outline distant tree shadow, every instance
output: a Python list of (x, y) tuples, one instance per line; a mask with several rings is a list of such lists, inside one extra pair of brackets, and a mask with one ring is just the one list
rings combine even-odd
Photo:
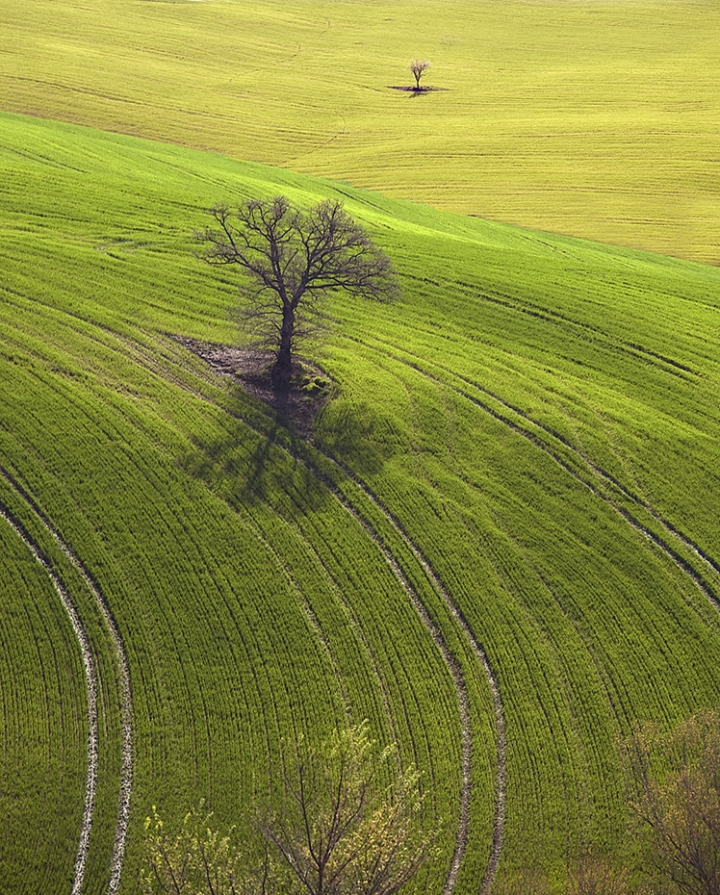
[(420, 87), (404, 85), (388, 85), (388, 89), (400, 91), (408, 93), (411, 98), (427, 94), (433, 92), (442, 92), (447, 91), (448, 88), (429, 86), (420, 86)]

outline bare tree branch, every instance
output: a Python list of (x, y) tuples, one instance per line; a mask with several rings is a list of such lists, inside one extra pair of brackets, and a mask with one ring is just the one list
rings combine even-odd
[[(308, 895), (391, 895), (413, 876), (432, 853), (431, 837), (420, 829), (420, 810), (419, 777), (413, 768), (401, 773), (393, 764), (393, 751), (386, 750), (376, 757), (367, 732), (367, 724), (340, 733), (321, 751), (306, 750), (296, 763), (288, 762), (282, 781), (279, 808), (260, 821), (259, 828), (268, 841), (272, 843), (296, 880)], [(392, 781), (384, 786), (379, 785), (379, 774), (389, 772)]]
[(415, 78), (416, 84), (415, 90), (420, 90), (420, 80), (425, 71), (430, 67), (430, 61), (415, 59), (409, 65), (409, 69)]
[(706, 712), (692, 717), (670, 733), (662, 732), (657, 725), (645, 725), (637, 730), (624, 749), (625, 765), (632, 788), (631, 806), (644, 832), (649, 861), (658, 876), (672, 884), (672, 891), (689, 895), (720, 895), (720, 713)]

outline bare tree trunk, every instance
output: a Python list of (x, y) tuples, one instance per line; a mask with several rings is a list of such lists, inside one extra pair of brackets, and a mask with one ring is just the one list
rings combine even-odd
[(292, 308), (286, 306), (283, 310), (283, 318), (276, 360), (271, 372), (271, 380), (273, 388), (276, 392), (289, 392), (292, 373), (292, 338), (294, 330), (294, 314)]
[(276, 406), (287, 405), (292, 383), (293, 355), (297, 342), (321, 328), (326, 319), (320, 311), (325, 294), (343, 290), (352, 295), (389, 301), (399, 294), (399, 287), (389, 259), (372, 242), (363, 229), (346, 214), (338, 201), (325, 201), (306, 212), (293, 208), (285, 197), (280, 196), (270, 201), (251, 200), (241, 204), (235, 213), (226, 205), (219, 205), (210, 211), (219, 229), (208, 228), (197, 237), (209, 246), (202, 256), (211, 264), (238, 264), (249, 278), (241, 287), (244, 314), (250, 335), (258, 339), (257, 344), (275, 349), (275, 360), (270, 375)]

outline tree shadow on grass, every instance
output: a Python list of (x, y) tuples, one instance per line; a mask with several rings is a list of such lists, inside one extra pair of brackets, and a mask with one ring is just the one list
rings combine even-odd
[[(249, 406), (246, 392), (238, 385), (227, 409), (222, 434), (207, 439), (197, 434), (192, 440), (192, 446), (179, 463), (183, 471), (203, 483), (235, 510), (261, 503), (271, 507), (283, 517), (291, 519), (320, 510), (332, 497), (332, 487), (319, 468), (312, 460), (313, 451), (303, 436), (294, 431), (279, 409), (263, 413)], [(387, 423), (369, 403), (355, 405), (345, 404), (323, 415), (323, 422), (315, 436), (313, 446), (349, 470), (351, 474), (363, 477), (378, 474), (395, 451), (395, 446), (386, 440)]]
[(321, 423), (315, 433), (314, 442), (318, 449), (327, 454), (359, 476), (372, 476), (380, 473), (386, 461), (395, 453), (396, 447), (388, 437), (388, 423), (373, 406), (366, 402), (355, 404), (347, 403), (337, 407), (329, 406), (321, 416)]
[(388, 85), (388, 89), (406, 92), (410, 98), (426, 95), (433, 92), (444, 92), (448, 90), (448, 88), (429, 86), (423, 86), (419, 87), (403, 85)]
[(259, 503), (270, 506), (283, 516), (292, 517), (318, 510), (330, 499), (330, 492), (310, 466), (301, 459), (304, 439), (290, 428), (281, 408), (271, 413), (261, 413), (248, 406), (247, 397), (241, 387), (237, 387), (229, 405), (222, 435), (213, 438), (193, 437), (192, 447), (180, 461), (181, 469), (206, 485), (234, 509)]
[(263, 502), (292, 515), (317, 510), (330, 498), (331, 490), (312, 460), (312, 445), (350, 470), (351, 474), (363, 476), (377, 474), (395, 450), (392, 440), (392, 426), (368, 403), (352, 404), (331, 402), (332, 389), (322, 370), (306, 363), (299, 365), (298, 383), (285, 395), (275, 393), (268, 386), (262, 369), (267, 356), (261, 353), (177, 337), (173, 337), (203, 359), (221, 375), (232, 381), (223, 435), (213, 439), (193, 438), (193, 447), (179, 463), (185, 472), (204, 483), (234, 507)]

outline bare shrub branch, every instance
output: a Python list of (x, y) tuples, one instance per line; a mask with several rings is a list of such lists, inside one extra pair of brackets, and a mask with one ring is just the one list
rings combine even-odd
[(674, 892), (689, 895), (720, 895), (720, 714), (716, 711), (697, 714), (668, 734), (651, 723), (640, 727), (624, 745), (625, 765), (631, 788), (631, 807), (639, 822), (647, 855), (647, 864), (654, 872), (654, 876)]
[(367, 722), (337, 734), (319, 750), (307, 749), (302, 742), (283, 773), (279, 807), (260, 821), (260, 830), (282, 857), (289, 872), (287, 890), (312, 895), (391, 895), (413, 876), (432, 853), (432, 839), (420, 829), (420, 807), (419, 776), (413, 767), (401, 772), (394, 764), (394, 746), (377, 755), (368, 735)]
[(155, 807), (145, 823), (145, 863), (141, 873), (143, 895), (394, 895), (434, 853), (433, 837), (422, 829), (419, 775), (413, 767), (400, 771), (394, 745), (378, 752), (369, 737), (367, 721), (337, 733), (319, 749), (310, 749), (302, 740), (287, 751), (273, 802), (255, 818), (256, 838), (245, 836), (240, 848), (233, 828), (224, 836), (213, 826), (212, 816), (201, 809), (188, 812), (177, 832), (169, 832)]

